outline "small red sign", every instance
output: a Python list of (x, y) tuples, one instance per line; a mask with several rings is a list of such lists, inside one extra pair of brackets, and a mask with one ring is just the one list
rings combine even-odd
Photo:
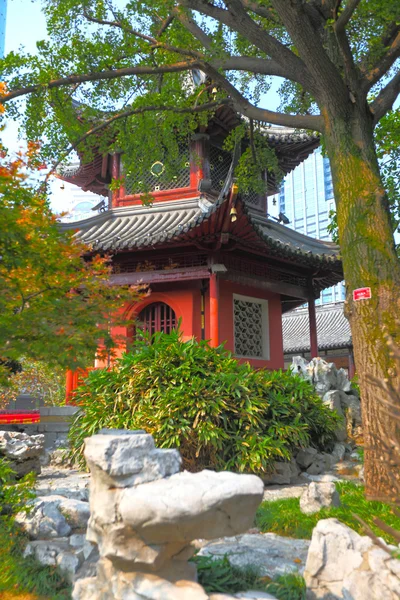
[(364, 287), (366, 288), (361, 288), (354, 290), (353, 291), (353, 301), (357, 301), (365, 299), (370, 299), (372, 296), (370, 287)]

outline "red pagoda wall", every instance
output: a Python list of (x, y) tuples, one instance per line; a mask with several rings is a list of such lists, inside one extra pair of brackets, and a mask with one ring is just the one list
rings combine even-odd
[[(233, 305), (233, 295), (238, 294), (255, 298), (268, 300), (269, 338), (270, 356), (270, 360), (254, 359), (239, 359), (243, 362), (248, 362), (255, 368), (279, 369), (284, 368), (282, 325), (282, 316), (280, 295), (248, 286), (246, 286), (223, 280), (219, 281), (219, 330), (220, 342), (225, 341), (225, 346), (227, 350), (234, 351)], [(209, 337), (208, 319), (206, 319), (206, 337)], [(206, 303), (206, 316), (209, 316), (209, 311)]]

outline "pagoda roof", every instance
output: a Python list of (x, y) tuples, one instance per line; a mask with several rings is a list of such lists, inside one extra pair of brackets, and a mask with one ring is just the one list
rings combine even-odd
[[(285, 127), (274, 127), (265, 125), (260, 127), (260, 131), (265, 135), (271, 148), (275, 150), (280, 170), (285, 175), (302, 163), (320, 144), (320, 139), (318, 134)], [(90, 191), (102, 195), (108, 195), (108, 186), (111, 180), (109, 173), (106, 178), (102, 177), (102, 165), (104, 175), (104, 162), (108, 157), (95, 152), (93, 159), (84, 163), (81, 156), (81, 162), (60, 167), (57, 173), (57, 178), (81, 187), (84, 191)], [(276, 193), (279, 187), (273, 174), (268, 175), (268, 195)], [(210, 135), (210, 143), (223, 144), (223, 138), (219, 139)], [(223, 110), (227, 111), (229, 107), (224, 107), (216, 114), (220, 114), (221, 120), (224, 114)]]
[[(343, 348), (347, 348), (352, 346), (352, 339), (350, 325), (344, 314), (344, 303), (338, 303), (316, 306), (316, 318), (318, 338), (318, 349), (325, 350)], [(288, 312), (284, 315), (282, 320), (284, 353), (306, 352), (310, 350), (310, 340), (309, 317), (307, 307)]]
[(187, 200), (179, 200), (154, 203), (150, 206), (138, 205), (114, 208), (83, 221), (59, 224), (63, 230), (76, 230), (75, 236), (94, 251), (109, 252), (117, 252), (175, 245), (186, 245), (201, 241), (205, 243), (214, 241), (224, 233), (239, 243), (247, 250), (255, 250), (259, 254), (269, 255), (309, 267), (327, 267), (330, 272), (335, 272), (333, 278), (335, 283), (342, 279), (342, 272), (338, 246), (334, 243), (310, 238), (253, 211), (242, 202), (237, 202), (237, 220), (233, 223), (229, 217), (229, 202), (223, 197), (214, 202), (200, 196)]

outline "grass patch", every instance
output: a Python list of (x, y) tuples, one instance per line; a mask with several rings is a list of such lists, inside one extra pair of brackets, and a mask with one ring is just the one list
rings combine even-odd
[(213, 559), (214, 558), (203, 556), (195, 556), (192, 560), (196, 564), (198, 572), (198, 580), (208, 594), (216, 593), (227, 594), (234, 594), (242, 591), (253, 590), (268, 592), (275, 595), (280, 600), (306, 600), (306, 586), (303, 578), (297, 574), (287, 574), (279, 576), (273, 579), (262, 576), (256, 568), (248, 567), (244, 569), (233, 566), (230, 564), (227, 556)]
[(3, 598), (3, 592), (7, 592), (11, 595), (14, 591), (20, 597), (34, 597), (46, 600), (71, 600), (71, 586), (56, 566), (46, 566), (41, 564), (33, 556), (24, 557), (23, 552), (28, 540), (16, 527), (5, 526), (0, 520), (0, 597)]
[(389, 543), (397, 544), (393, 538), (374, 525), (373, 521), (374, 517), (378, 517), (396, 530), (400, 530), (400, 518), (393, 514), (391, 506), (380, 502), (366, 500), (364, 494), (364, 487), (351, 482), (337, 482), (336, 487), (339, 492), (342, 503), (340, 507), (324, 508), (317, 513), (309, 515), (302, 513), (300, 509), (300, 502), (298, 498), (293, 498), (263, 502), (258, 509), (256, 517), (256, 526), (263, 532), (271, 532), (285, 536), (304, 539), (311, 539), (312, 531), (320, 519), (336, 518), (359, 533), (365, 535), (359, 522), (353, 516), (353, 512), (361, 517), (379, 537), (383, 538)]

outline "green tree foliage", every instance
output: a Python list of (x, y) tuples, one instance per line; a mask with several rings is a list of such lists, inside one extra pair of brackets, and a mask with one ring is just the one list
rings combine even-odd
[[(82, 258), (88, 249), (74, 241), (71, 234), (61, 233), (44, 195), (36, 191), (26, 178), (37, 159), (36, 149), (31, 147), (26, 157), (18, 156), (12, 161), (0, 147), (0, 379), (6, 384), (13, 364), (24, 356), (28, 360), (45, 360), (48, 368), (57, 365), (62, 368), (83, 366), (92, 361), (101, 337), (105, 353), (117, 344), (109, 332), (108, 324), (124, 322), (124, 316), (117, 312), (125, 303), (139, 297), (135, 289), (113, 288), (107, 284), (111, 272), (107, 257), (97, 256), (90, 260)], [(16, 377), (23, 378), (22, 372)]]
[(5, 408), (10, 402), (15, 401), (18, 396), (22, 394), (27, 394), (35, 398), (42, 400), (44, 404), (52, 406), (57, 405), (61, 405), (65, 403), (65, 370), (61, 367), (57, 365), (49, 366), (47, 362), (33, 360), (22, 357), (19, 362), (20, 368), (16, 373), (10, 375), (7, 382), (7, 385), (0, 387), (0, 407)]
[(118, 361), (112, 371), (102, 370), (92, 371), (74, 399), (82, 409), (75, 418), (69, 434), (73, 458), (83, 466), (83, 440), (103, 428), (142, 429), (153, 435), (157, 446), (165, 448), (179, 448), (186, 469), (196, 471), (206, 468), (258, 472), (270, 470), (275, 460), (289, 460), (294, 448), (310, 445), (321, 448), (327, 448), (335, 439), (334, 432), (340, 420), (339, 416), (324, 405), (309, 383), (288, 373), (252, 369), (248, 363), (240, 364), (222, 347), (212, 348), (205, 342), (192, 340), (183, 342), (178, 331), (170, 334), (157, 333), (151, 339), (147, 336), (137, 340), (131, 352)]

